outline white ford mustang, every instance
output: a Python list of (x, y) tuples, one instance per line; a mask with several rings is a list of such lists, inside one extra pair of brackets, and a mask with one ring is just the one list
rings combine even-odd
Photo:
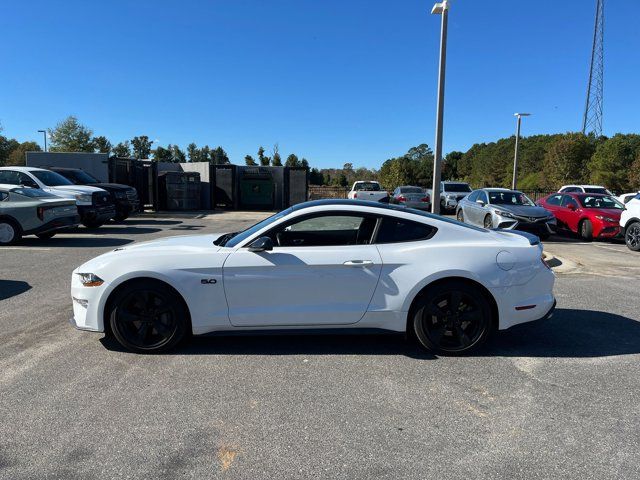
[(276, 214), (239, 233), (171, 237), (120, 248), (92, 259), (75, 270), (72, 275), (73, 322), (77, 328), (111, 334), (126, 348), (138, 352), (165, 351), (192, 333), (197, 335), (215, 332), (296, 329), (372, 329), (414, 333), (421, 345), (437, 353), (463, 353), (480, 346), (494, 330), (550, 316), (556, 303), (552, 293), (555, 276), (541, 259), (542, 249), (537, 237), (519, 232), (486, 230), (422, 212), (370, 202), (327, 200), (302, 203)]

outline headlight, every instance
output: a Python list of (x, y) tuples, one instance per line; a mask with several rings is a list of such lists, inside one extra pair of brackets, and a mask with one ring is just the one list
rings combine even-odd
[(504, 211), (500, 210), (496, 210), (494, 211), (496, 215), (508, 218), (514, 218), (514, 217), (511, 213)]
[(91, 203), (92, 201), (92, 195), (88, 194), (79, 194), (75, 196), (75, 197), (78, 202)]
[(105, 282), (101, 278), (96, 275), (92, 273), (78, 273), (81, 283), (86, 287), (93, 287), (102, 285)]
[(453, 195), (448, 194), (447, 193), (446, 198), (451, 200), (455, 199), (455, 196)]
[(616, 220), (612, 218), (599, 215), (596, 215), (595, 217), (600, 220), (611, 223), (616, 223)]

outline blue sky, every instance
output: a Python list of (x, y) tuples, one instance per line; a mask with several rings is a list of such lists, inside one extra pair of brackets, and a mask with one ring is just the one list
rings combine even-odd
[[(282, 156), (294, 152), (309, 159), (312, 166), (328, 167), (350, 162), (357, 166), (379, 167), (382, 161), (424, 141), (433, 147), (440, 18), (429, 14), (433, 2), (412, 0), (220, 0), (52, 1), (6, 0), (0, 16), (1, 65), (0, 82), (0, 119), (5, 135), (23, 140), (42, 140), (36, 130), (51, 127), (70, 114), (115, 143), (144, 133), (164, 146), (169, 143), (222, 145), (237, 164), (263, 144), (268, 151), (278, 142)], [(514, 133), (514, 111), (531, 111), (534, 115), (523, 122), (523, 135), (579, 130), (584, 105), (595, 5), (593, 0), (537, 1), (527, 0), (453, 0), (450, 16), (445, 117), (444, 151), (464, 150), (476, 142), (488, 142)], [(636, 0), (607, 1), (605, 36), (605, 134), (640, 131), (640, 28), (640, 3)]]

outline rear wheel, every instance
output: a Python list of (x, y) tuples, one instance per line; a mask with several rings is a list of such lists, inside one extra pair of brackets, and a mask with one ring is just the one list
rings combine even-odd
[(625, 231), (625, 241), (628, 248), (633, 251), (640, 251), (640, 222), (634, 222), (627, 227)]
[(462, 208), (460, 208), (457, 213), (456, 216), (457, 220), (461, 222), (464, 222), (464, 216)]
[(126, 288), (116, 293), (116, 297), (110, 303), (110, 310), (109, 319), (111, 331), (120, 344), (129, 350), (140, 353), (156, 353), (169, 350), (174, 347), (186, 336), (188, 329), (188, 312), (181, 297), (171, 288), (164, 283), (152, 280), (129, 283)]
[(0, 246), (5, 246), (12, 245), (18, 242), (21, 238), (21, 230), (19, 225), (14, 221), (10, 219), (0, 219)]
[(122, 222), (127, 219), (129, 215), (127, 214), (121, 213), (117, 213), (113, 219), (116, 222)]
[(55, 236), (56, 232), (48, 232), (44, 233), (36, 234), (36, 236), (40, 239), (46, 240), (50, 239)]
[(443, 354), (464, 354), (473, 351), (485, 342), (492, 332), (491, 309), (488, 301), (474, 288), (465, 283), (453, 281), (440, 284), (428, 289), (427, 293), (416, 301), (413, 318), (413, 326), (417, 337), (422, 346), (436, 353)]
[(586, 219), (581, 222), (579, 230), (581, 238), (585, 241), (589, 242), (593, 240), (593, 227), (591, 221), (587, 219)]
[(488, 229), (492, 229), (493, 227), (493, 223), (491, 215), (486, 215), (488, 216), (485, 216), (483, 224), (484, 228)]
[(540, 239), (543, 240), (547, 240), (550, 236), (550, 234), (548, 233), (540, 233), (539, 236)]
[(82, 223), (86, 228), (91, 229), (95, 229), (101, 227), (104, 223), (105, 222), (97, 221), (90, 221), (87, 220), (82, 222)]

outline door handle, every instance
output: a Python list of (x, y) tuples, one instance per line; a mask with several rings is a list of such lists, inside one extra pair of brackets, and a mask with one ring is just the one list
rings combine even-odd
[(348, 266), (366, 266), (373, 265), (374, 262), (371, 260), (352, 260), (348, 261), (344, 261), (343, 265)]

